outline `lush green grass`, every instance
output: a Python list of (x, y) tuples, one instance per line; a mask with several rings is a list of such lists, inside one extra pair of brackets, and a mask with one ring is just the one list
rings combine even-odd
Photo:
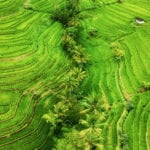
[[(79, 87), (79, 91), (86, 95), (97, 94), (105, 110), (102, 115), (106, 115), (106, 119), (102, 121), (102, 131), (99, 137), (102, 137), (100, 150), (128, 149), (129, 150), (146, 150), (150, 149), (150, 91), (137, 92), (145, 85), (150, 85), (150, 49), (149, 45), (150, 41), (150, 0), (124, 0), (120, 4), (113, 0), (95, 0), (95, 3), (90, 0), (80, 0), (79, 4), (80, 14), (80, 21), (82, 25), (82, 30), (78, 39), (80, 44), (84, 46), (86, 50), (86, 54), (90, 59), (85, 69), (87, 76)], [(65, 7), (66, 3), (64, 0), (2, 0), (0, 3), (0, 150), (28, 150), (37, 149), (46, 150), (51, 149), (51, 140), (48, 136), (49, 126), (42, 118), (43, 114), (48, 112), (48, 107), (52, 106), (56, 98), (56, 93), (61, 93), (61, 84), (67, 78), (68, 72), (72, 66), (72, 62), (63, 50), (61, 46), (62, 37), (64, 29), (60, 23), (53, 21), (50, 17), (56, 9)], [(123, 59), (119, 62), (114, 59), (114, 51), (111, 47), (112, 43), (117, 43), (124, 54)], [(144, 18), (145, 22), (143, 25), (136, 25), (135, 20), (136, 16)], [(127, 112), (125, 104), (129, 101), (133, 102), (134, 107), (131, 111)], [(121, 139), (126, 134), (127, 141), (124, 147), (121, 148)], [(97, 31), (98, 35), (92, 36), (89, 34), (93, 29)]]

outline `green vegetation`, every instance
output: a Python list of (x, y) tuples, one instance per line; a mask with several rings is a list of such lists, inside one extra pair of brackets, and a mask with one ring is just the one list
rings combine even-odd
[[(0, 150), (150, 150), (150, 145), (150, 59), (149, 48), (150, 38), (150, 0), (2, 0), (0, 4), (0, 108)], [(136, 24), (136, 17), (144, 19), (144, 24)]]

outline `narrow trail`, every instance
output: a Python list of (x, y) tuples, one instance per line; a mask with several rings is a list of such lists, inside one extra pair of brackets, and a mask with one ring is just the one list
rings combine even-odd
[[(122, 137), (125, 133), (124, 129), (123, 128), (124, 123), (128, 115), (128, 113), (125, 106), (124, 107), (122, 113), (120, 116), (120, 117), (117, 122), (116, 129), (117, 127), (117, 143), (116, 150), (120, 150), (121, 145), (121, 141), (120, 140), (122, 139), (121, 135)], [(130, 99), (129, 94), (126, 93), (128, 92), (126, 92), (124, 87), (123, 86), (121, 74), (121, 66), (122, 62), (118, 62), (117, 65), (117, 76), (119, 89), (123, 98), (123, 103), (125, 102), (124, 106), (125, 104), (126, 106), (126, 104)]]
[(120, 63), (117, 63), (117, 75), (119, 88), (123, 98), (123, 100), (127, 102), (127, 101), (131, 100), (131, 98), (132, 96), (126, 91), (124, 85), (123, 87), (123, 83), (121, 75), (122, 62), (118, 62)]

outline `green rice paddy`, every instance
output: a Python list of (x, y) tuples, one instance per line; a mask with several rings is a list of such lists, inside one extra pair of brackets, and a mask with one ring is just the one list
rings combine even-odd
[[(51, 135), (49, 133), (49, 124), (41, 117), (47, 113), (54, 103), (57, 93), (61, 93), (62, 89), (61, 85), (68, 74), (73, 65), (72, 61), (63, 49), (61, 44), (64, 31), (65, 30), (61, 23), (54, 21), (50, 17), (55, 9), (66, 7), (66, 0), (1, 0), (0, 3), (0, 150), (81, 150), (94, 150), (94, 148), (98, 150), (150, 150), (150, 0), (122, 0), (122, 3), (118, 3), (117, 0), (79, 0), (80, 19), (79, 17), (82, 28), (77, 41), (85, 48), (86, 54), (89, 58), (88, 64), (85, 68), (86, 76), (77, 89), (85, 96), (97, 95), (102, 107), (100, 123), (102, 123), (101, 130), (99, 135), (101, 139), (98, 145), (92, 149), (91, 147), (73, 148), (67, 146), (68, 142), (66, 139), (66, 145), (60, 146), (58, 141), (57, 147), (52, 147)], [(116, 44), (123, 54), (122, 58), (119, 61), (114, 58), (118, 56), (115, 50)], [(136, 24), (136, 17), (144, 18), (145, 23), (140, 25)], [(92, 30), (96, 30), (97, 34), (93, 36), (89, 35)]]

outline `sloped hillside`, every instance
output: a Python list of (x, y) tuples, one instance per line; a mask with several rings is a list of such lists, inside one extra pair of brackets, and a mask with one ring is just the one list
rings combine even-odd
[[(85, 55), (88, 57), (88, 62), (79, 65), (79, 60), (73, 57), (78, 64), (77, 66), (72, 59), (72, 54), (65, 51), (62, 45), (63, 38), (66, 28), (61, 22), (54, 20), (51, 16), (60, 9), (63, 12), (67, 5), (67, 0), (1, 0), (0, 5), (0, 150), (52, 150), (92, 150), (96, 149), (101, 150), (150, 150), (150, 6), (150, 0), (123, 0), (119, 3), (117, 0), (79, 0), (77, 17), (81, 28), (78, 34), (76, 43), (84, 48)], [(63, 128), (63, 122), (61, 125), (62, 130), (58, 129), (60, 126), (56, 127), (53, 134), (50, 132), (53, 127), (52, 121), (42, 116), (51, 112), (50, 111), (56, 103), (56, 99), (59, 104), (63, 100), (66, 93), (64, 89), (69, 91), (69, 98), (75, 98), (80, 106), (76, 116), (78, 120), (70, 122), (64, 123), (67, 127)], [(70, 78), (70, 74), (78, 77), (70, 72), (73, 70), (82, 75), (80, 82), (76, 84), (74, 89), (71, 91), (71, 86), (65, 86)], [(138, 24), (135, 18), (143, 18), (144, 24)], [(84, 110), (83, 117), (78, 117)], [(71, 120), (74, 116), (69, 116)], [(63, 103), (60, 107), (64, 107)]]

